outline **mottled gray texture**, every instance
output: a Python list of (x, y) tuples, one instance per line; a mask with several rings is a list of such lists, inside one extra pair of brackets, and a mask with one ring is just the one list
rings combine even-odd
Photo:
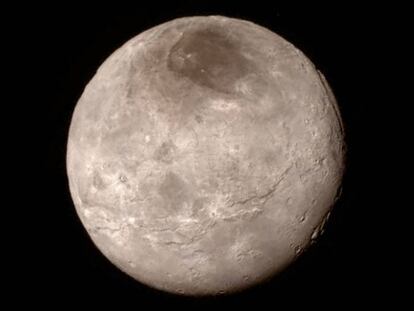
[(213, 294), (243, 289), (279, 272), (297, 257), (320, 232), (335, 200), (343, 172), (344, 143), (340, 118), (334, 98), (325, 80), (308, 59), (292, 45), (277, 35), (250, 22), (216, 16), (178, 19), (153, 28), (130, 40), (107, 59), (87, 86), (75, 109), (70, 129), (67, 153), (67, 168), (72, 196), (79, 216), (97, 247), (118, 267), (141, 282), (165, 291), (193, 295)]

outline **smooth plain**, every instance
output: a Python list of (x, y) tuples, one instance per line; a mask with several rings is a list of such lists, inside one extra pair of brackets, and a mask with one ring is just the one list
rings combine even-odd
[(273, 276), (295, 260), (320, 234), (338, 195), (344, 168), (344, 140), (341, 119), (334, 96), (323, 76), (303, 54), (291, 44), (276, 34), (251, 22), (218, 16), (179, 18), (147, 30), (126, 43), (107, 59), (87, 86), (74, 111), (70, 128), (67, 150), (67, 169), (71, 194), (79, 217), (95, 244), (111, 262), (138, 281), (161, 290), (184, 295), (211, 295), (242, 290)]

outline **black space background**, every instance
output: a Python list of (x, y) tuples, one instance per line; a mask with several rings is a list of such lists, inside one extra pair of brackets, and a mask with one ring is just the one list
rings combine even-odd
[[(387, 253), (386, 233), (379, 233), (376, 229), (379, 225), (373, 216), (384, 212), (382, 203), (374, 202), (377, 190), (373, 182), (376, 167), (380, 160), (372, 156), (376, 130), (375, 112), (383, 110), (385, 104), (371, 95), (383, 87), (378, 81), (376, 66), (381, 57), (378, 53), (385, 33), (382, 24), (388, 22), (391, 14), (373, 7), (366, 9), (336, 5), (326, 6), (322, 9), (300, 6), (288, 9), (272, 2), (247, 1), (243, 2), (153, 1), (146, 4), (137, 2), (134, 6), (108, 6), (102, 4), (92, 9), (85, 6), (61, 5), (27, 7), (16, 18), (20, 21), (19, 36), (25, 38), (24, 44), (32, 49), (29, 61), (36, 67), (31, 69), (30, 82), (34, 88), (31, 101), (27, 101), (23, 108), (35, 106), (36, 113), (34, 130), (42, 141), (30, 140), (26, 149), (40, 155), (40, 160), (34, 164), (41, 172), (31, 179), (37, 192), (30, 199), (40, 196), (39, 200), (29, 206), (33, 213), (31, 221), (36, 224), (24, 246), (27, 273), (16, 280), (21, 300), (29, 302), (53, 303), (59, 308), (71, 303), (80, 307), (86, 301), (94, 305), (126, 305), (142, 310), (160, 307), (174, 308), (188, 305), (194, 309), (206, 306), (218, 308), (251, 308), (282, 309), (301, 307), (316, 308), (361, 307), (380, 306), (391, 294), (382, 290), (389, 286), (384, 259), (380, 253)], [(112, 52), (126, 41), (144, 30), (171, 19), (184, 16), (216, 14), (246, 19), (268, 28), (282, 36), (303, 51), (325, 75), (337, 98), (345, 125), (348, 148), (347, 172), (344, 179), (343, 194), (320, 241), (285, 272), (268, 283), (233, 296), (204, 299), (183, 298), (162, 293), (139, 284), (118, 270), (95, 248), (77, 217), (69, 193), (65, 165), (66, 142), (72, 111), (84, 88), (99, 66)]]

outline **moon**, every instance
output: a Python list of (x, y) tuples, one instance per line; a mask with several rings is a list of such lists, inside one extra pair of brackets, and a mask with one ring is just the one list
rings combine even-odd
[(341, 117), (333, 94), (324, 77), (304, 54), (280, 36), (252, 22), (220, 16), (199, 16), (175, 19), (145, 31), (127, 42), (106, 60), (86, 87), (74, 110), (69, 131), (67, 147), (67, 171), (71, 195), (80, 219), (97, 248), (117, 267), (143, 284), (170, 293), (197, 296), (236, 292), (248, 288), (281, 272), (306, 250), (322, 231), (337, 198), (344, 170), (345, 143)]

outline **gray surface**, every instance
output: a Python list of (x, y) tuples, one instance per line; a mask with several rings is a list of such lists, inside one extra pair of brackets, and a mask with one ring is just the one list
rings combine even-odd
[(68, 140), (67, 165), (71, 193), (79, 216), (95, 244), (116, 266), (143, 283), (165, 291), (193, 295), (213, 294), (243, 289), (279, 272), (295, 259), (320, 232), (334, 202), (342, 178), (344, 150), (343, 135), (340, 118), (335, 101), (325, 81), (307, 58), (291, 44), (272, 32), (249, 22), (221, 17), (196, 17), (178, 19), (153, 28), (130, 40), (107, 59), (87, 86), (74, 111)]

